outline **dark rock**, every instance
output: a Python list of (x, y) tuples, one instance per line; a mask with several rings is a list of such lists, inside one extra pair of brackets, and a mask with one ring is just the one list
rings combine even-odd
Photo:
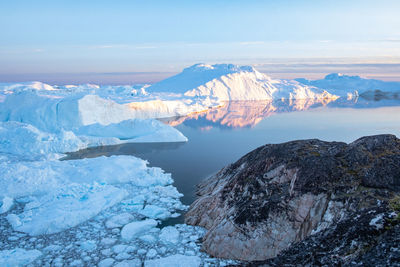
[(316, 234), (309, 236), (304, 240), (291, 246), (279, 254), (275, 258), (259, 262), (252, 262), (247, 266), (295, 266), (295, 265), (308, 266), (400, 266), (400, 224), (397, 222), (393, 223), (397, 215), (390, 213), (383, 206), (370, 209), (366, 209), (361, 212), (354, 213), (336, 224)]
[(380, 238), (393, 239), (392, 243), (396, 242), (396, 234), (399, 230), (397, 214), (400, 210), (400, 201), (396, 202), (400, 187), (400, 140), (392, 135), (380, 135), (361, 138), (350, 144), (312, 140), (293, 141), (287, 143), (263, 146), (247, 154), (235, 163), (228, 166), (199, 186), (199, 197), (192, 205), (186, 216), (186, 223), (203, 226), (209, 230), (203, 239), (203, 248), (213, 256), (249, 261), (267, 261), (256, 263), (275, 266), (309, 265), (360, 264), (375, 261), (367, 260), (379, 254), (391, 253), (387, 262), (394, 263), (398, 257), (398, 251), (376, 249), (381, 243)]

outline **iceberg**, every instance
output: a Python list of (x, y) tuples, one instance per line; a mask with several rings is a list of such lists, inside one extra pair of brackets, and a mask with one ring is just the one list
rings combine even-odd
[(200, 266), (201, 262), (200, 258), (196, 256), (189, 256), (177, 254), (166, 257), (158, 259), (150, 260), (146, 261), (144, 265), (146, 267), (157, 267), (170, 266), (181, 267), (194, 266), (192, 267)]
[(168, 127), (163, 123), (157, 120), (147, 119), (148, 120), (140, 119), (132, 119), (130, 120), (125, 120), (119, 123), (115, 123), (105, 126), (98, 123), (92, 124), (78, 128), (75, 132), (79, 135), (90, 137), (96, 137), (117, 138), (122, 141), (118, 143), (125, 142), (184, 142), (188, 140), (184, 135), (177, 130), (171, 127)]
[(118, 228), (123, 226), (134, 220), (134, 217), (129, 213), (123, 213), (114, 216), (107, 220), (105, 225), (107, 229), (108, 228)]
[(147, 88), (148, 93), (159, 92), (170, 92), (183, 95), (187, 97), (208, 97), (217, 99), (221, 101), (256, 100), (291, 99), (313, 99), (336, 98), (338, 97), (325, 91), (313, 86), (305, 85), (293, 80), (281, 80), (273, 79), (259, 72), (251, 66), (240, 66), (229, 64), (217, 64), (213, 65), (201, 64), (197, 64), (185, 69), (181, 73), (157, 83)]
[[(0, 122), (0, 153), (16, 155), (21, 158), (30, 159), (45, 157), (49, 157), (53, 154), (70, 151), (76, 151), (85, 147), (99, 143), (94, 138), (85, 140), (78, 137), (71, 131), (66, 131), (62, 130), (57, 133), (49, 133), (41, 131), (32, 125), (24, 123), (12, 121), (8, 121), (6, 122)], [(116, 143), (110, 139), (107, 143)]]
[(4, 196), (1, 201), (0, 206), (0, 214), (2, 214), (8, 212), (12, 207), (14, 203), (14, 200), (11, 198), (7, 196)]
[(102, 137), (111, 138), (117, 139), (133, 142), (154, 142), (169, 141), (173, 142), (188, 141), (185, 137), (175, 129), (156, 120), (147, 120), (135, 118), (135, 114), (128, 106), (119, 104), (111, 100), (106, 100), (94, 95), (87, 95), (83, 96), (77, 95), (56, 98), (43, 95), (37, 92), (21, 92), (12, 94), (6, 97), (4, 102), (0, 103), (0, 121), (6, 122), (12, 121), (29, 124), (41, 131), (57, 134), (64, 131), (70, 131), (76, 134), (97, 138)]
[(143, 221), (138, 221), (130, 223), (124, 226), (121, 231), (121, 238), (128, 241), (141, 234), (142, 234), (151, 229), (157, 225), (157, 221), (156, 221), (152, 219), (148, 219)]
[(100, 212), (110, 207), (119, 202), (128, 195), (127, 191), (113, 186), (105, 185), (100, 185), (96, 183), (92, 185), (80, 184), (72, 184), (66, 187), (37, 198), (25, 206), (24, 211), (20, 214), (10, 214), (6, 217), (15, 231), (24, 232), (32, 236), (57, 233), (75, 226), (91, 218)]
[[(25, 90), (7, 95), (4, 101), (0, 103), (0, 154), (7, 155), (13, 155), (25, 160), (55, 159), (60, 158), (62, 153), (75, 151), (93, 146), (110, 145), (132, 142), (186, 142), (187, 138), (176, 129), (157, 120), (151, 119), (137, 119), (127, 106), (116, 103), (110, 100), (100, 99), (96, 96), (83, 96), (75, 95), (64, 97), (54, 97), (42, 94), (40, 90), (32, 91)], [(101, 108), (82, 107), (81, 100), (93, 99)]]
[[(11, 207), (6, 218), (12, 228), (8, 229), (7, 225), (1, 229), (10, 235), (10, 240), (19, 240), (28, 256), (33, 247), (37, 253), (28, 259), (12, 250), (0, 252), (0, 262), (12, 265), (19, 264), (23, 265), (31, 262), (35, 265), (42, 265), (49, 262), (71, 266), (75, 264), (100, 265), (114, 264), (124, 266), (133, 262), (139, 266), (143, 264), (156, 264), (169, 263), (177, 259), (174, 255), (178, 254), (182, 255), (182, 262), (199, 263), (206, 262), (217, 265), (225, 261), (210, 258), (200, 250), (200, 244), (194, 243), (205, 234), (205, 229), (184, 225), (167, 226), (159, 230), (159, 215), (157, 207), (170, 214), (187, 208), (178, 200), (182, 196), (172, 184), (171, 174), (164, 173), (161, 169), (147, 166), (147, 162), (131, 156), (112, 156), (87, 159), (64, 161), (55, 160), (9, 161), (1, 162), (0, 171), (0, 193), (1, 199), (14, 199), (16, 208)], [(60, 258), (60, 254), (77, 256), (69, 258)]]
[[(61, 188), (73, 183), (84, 184), (92, 184), (95, 182), (101, 184), (113, 184), (111, 185), (131, 183), (138, 187), (144, 187), (148, 190), (159, 191), (158, 186), (163, 187), (172, 184), (173, 181), (170, 174), (164, 173), (160, 168), (152, 167), (148, 167), (146, 161), (130, 156), (116, 156), (106, 157), (102, 157), (63, 161), (53, 160), (31, 161), (19, 161), (15, 162), (5, 161), (0, 161), (0, 196), (7, 196), (11, 198), (17, 198), (32, 195), (36, 196), (54, 192)], [(176, 191), (176, 196), (182, 196)]]
[(48, 84), (37, 81), (31, 81), (31, 82), (11, 83), (0, 83), (0, 90), (4, 93), (10, 93), (24, 91), (34, 91), (38, 90), (51, 91), (58, 90), (52, 86)]
[[(32, 236), (55, 233), (68, 229), (88, 220), (118, 203), (123, 202), (121, 207), (131, 212), (140, 212), (141, 206), (134, 205), (127, 206), (126, 203), (140, 204), (146, 199), (151, 199), (155, 204), (162, 205), (163, 219), (167, 218), (176, 209), (182, 209), (186, 208), (179, 201), (180, 194), (175, 190), (168, 189), (173, 181), (170, 174), (164, 173), (160, 168), (147, 168), (147, 162), (131, 156), (112, 156), (78, 160), (63, 161), (53, 160), (34, 161), (0, 162), (0, 194), (3, 198), (3, 205), (10, 206), (8, 199), (15, 198), (18, 203), (22, 197), (30, 197), (27, 202), (22, 212), (17, 214), (11, 213), (7, 216), (8, 221), (15, 231), (24, 232)], [(105, 225), (109, 226), (113, 224), (125, 224), (135, 218), (128, 215), (123, 218), (115, 218)], [(135, 201), (124, 200), (129, 195), (137, 196)], [(153, 208), (148, 216), (152, 217)]]
[(166, 244), (177, 244), (179, 241), (179, 232), (176, 228), (171, 226), (167, 226), (162, 229), (159, 236), (161, 242), (165, 243)]
[(359, 76), (352, 76), (346, 75), (339, 73), (332, 73), (327, 75), (326, 75), (324, 79), (316, 80), (309, 80), (302, 78), (296, 79), (297, 81), (307, 85), (313, 86), (317, 87), (322, 88), (328, 91), (341, 96), (345, 96), (349, 94), (357, 96), (360, 95), (365, 95), (366, 97), (376, 94), (374, 93), (380, 94), (389, 98), (399, 98), (400, 92), (400, 82), (390, 82), (373, 79), (369, 79), (363, 78)]

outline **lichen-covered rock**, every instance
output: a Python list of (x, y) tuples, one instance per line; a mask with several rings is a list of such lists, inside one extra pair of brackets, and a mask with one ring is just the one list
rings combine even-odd
[[(203, 240), (203, 248), (213, 256), (249, 261), (258, 261), (272, 258), (296, 244), (300, 245), (313, 238), (319, 238), (318, 242), (331, 238), (325, 252), (340, 248), (339, 243), (343, 241), (340, 236), (348, 234), (348, 246), (362, 246), (345, 251), (349, 254), (337, 256), (345, 263), (367, 255), (363, 237), (358, 245), (350, 242), (364, 235), (356, 232), (359, 228), (368, 235), (373, 232), (379, 235), (385, 231), (389, 224), (395, 227), (393, 218), (398, 213), (388, 204), (395, 199), (400, 189), (400, 140), (392, 135), (379, 135), (361, 138), (350, 144), (312, 140), (293, 141), (287, 143), (263, 146), (251, 152), (199, 185), (198, 193), (199, 197), (192, 205), (186, 215), (186, 223), (206, 227), (208, 231)], [(297, 259), (287, 264), (308, 264), (305, 260)], [(276, 265), (287, 263), (279, 260)], [(306, 252), (304, 246), (298, 252)], [(311, 264), (319, 264), (310, 260)]]

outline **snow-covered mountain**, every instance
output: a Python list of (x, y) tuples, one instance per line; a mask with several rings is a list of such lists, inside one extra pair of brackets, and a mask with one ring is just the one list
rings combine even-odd
[(293, 80), (284, 80), (272, 79), (266, 75), (259, 72), (250, 66), (240, 66), (229, 64), (217, 64), (213, 65), (201, 64), (196, 64), (185, 69), (180, 73), (157, 83), (147, 88), (148, 92), (152, 93), (157, 92), (166, 92), (180, 94), (189, 97), (212, 97), (222, 101), (253, 100), (294, 99), (309, 99), (336, 98), (336, 96), (313, 86), (305, 85)]

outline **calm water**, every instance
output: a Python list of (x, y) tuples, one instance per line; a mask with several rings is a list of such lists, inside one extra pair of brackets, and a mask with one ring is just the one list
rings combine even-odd
[[(219, 109), (214, 109), (207, 112), (179, 118), (172, 118), (164, 121), (180, 130), (190, 141), (183, 143), (167, 143), (127, 144), (87, 149), (69, 155), (70, 159), (76, 158), (118, 155), (133, 155), (148, 160), (151, 166), (157, 166), (172, 174), (176, 186), (180, 192), (184, 194), (182, 201), (186, 204), (191, 204), (195, 197), (195, 187), (200, 181), (259, 146), (269, 143), (279, 143), (299, 139), (317, 138), (322, 140), (351, 142), (360, 137), (367, 135), (390, 133), (400, 136), (400, 100), (388, 101), (359, 100), (357, 101), (337, 101), (329, 103), (301, 102), (278, 102), (273, 103), (264, 101), (242, 102), (231, 103)], [(180, 222), (181, 218), (175, 219)]]

